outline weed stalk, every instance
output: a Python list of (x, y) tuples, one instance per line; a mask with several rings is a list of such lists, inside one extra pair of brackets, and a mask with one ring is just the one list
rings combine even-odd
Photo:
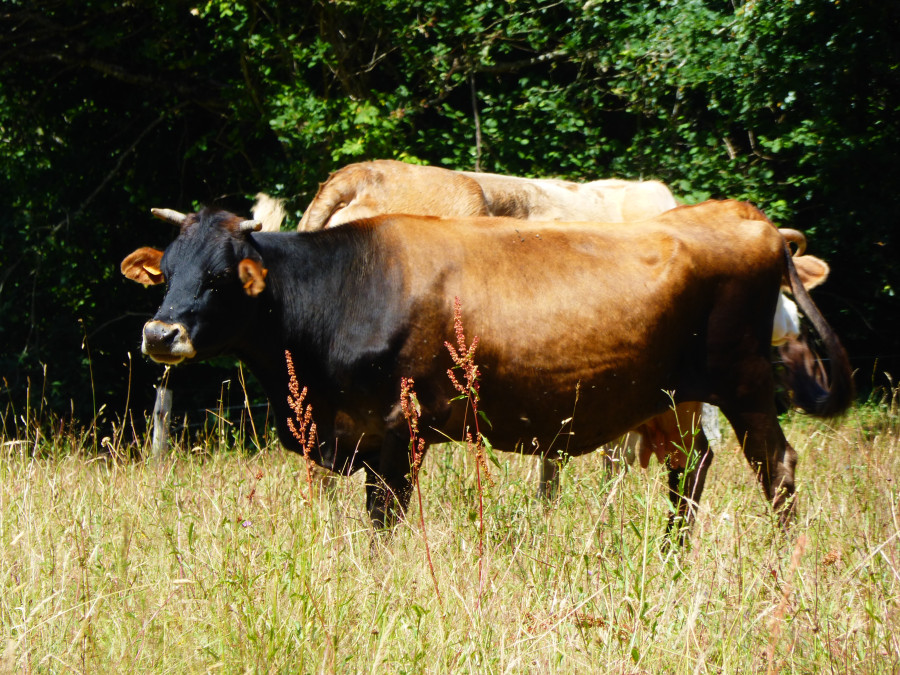
[(242, 364), (239, 364), (239, 380), (244, 396), (244, 406), (246, 411), (253, 436), (253, 441), (258, 451), (263, 448), (254, 421), (248, 393)]
[(419, 517), (426, 553), (429, 568), (438, 601), (443, 610), (443, 604), (432, 559), (425, 521), (423, 503), (419, 479), (419, 474), (425, 451), (425, 440), (419, 437), (418, 422), (421, 411), (419, 403), (414, 390), (414, 382), (413, 378), (402, 377), (401, 382), (400, 404), (403, 414), (407, 422), (410, 435), (409, 449), (410, 455), (411, 479), (417, 494), (419, 509)]
[(789, 570), (785, 579), (781, 598), (772, 618), (770, 626), (770, 641), (766, 651), (768, 663), (767, 670), (767, 675), (777, 675), (780, 665), (775, 659), (776, 647), (782, 632), (784, 617), (789, 607), (793, 590), (792, 579), (799, 566), (809, 540), (805, 534), (801, 534), (798, 538), (790, 562)]
[(310, 503), (313, 499), (313, 481), (310, 454), (317, 441), (317, 431), (316, 426), (312, 419), (312, 405), (304, 403), (308, 388), (300, 389), (290, 351), (285, 349), (285, 356), (289, 380), (289, 393), (287, 399), (288, 404), (294, 415), (293, 419), (288, 418), (287, 425), (291, 433), (300, 445), (305, 460)]
[[(467, 400), (467, 413), (471, 409), (475, 431), (474, 440), (467, 424), (465, 428), (466, 448), (474, 455), (476, 466), (476, 484), (478, 496), (479, 530), (478, 556), (479, 560), (479, 599), (483, 590), (484, 582), (483, 550), (484, 534), (484, 509), (482, 473), (489, 484), (493, 483), (485, 458), (485, 447), (488, 443), (480, 430), (479, 417), (488, 420), (478, 408), (479, 394), (479, 370), (475, 363), (474, 356), (479, 340), (478, 336), (473, 337), (471, 344), (467, 346), (461, 315), (461, 302), (457, 295), (454, 304), (454, 326), (457, 344), (455, 348), (449, 341), (444, 343), (455, 366), (447, 371), (454, 388), (461, 394), (453, 400), (463, 399)], [(460, 382), (454, 370), (461, 370), (465, 383)]]

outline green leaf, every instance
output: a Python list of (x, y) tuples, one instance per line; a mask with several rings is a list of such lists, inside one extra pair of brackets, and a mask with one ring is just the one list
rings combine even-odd
[(480, 437), (481, 440), (485, 449), (486, 454), (490, 462), (496, 466), (499, 470), (500, 466), (500, 462), (495, 453), (492, 445), (486, 437), (482, 434)]

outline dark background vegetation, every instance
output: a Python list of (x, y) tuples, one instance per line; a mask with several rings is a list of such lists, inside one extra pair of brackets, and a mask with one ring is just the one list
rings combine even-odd
[[(453, 0), (147, 1), (64, 0), (41, 2), (4, 1), (0, 9), (0, 380), (6, 410), (22, 417), (27, 399), (87, 423), (102, 408), (106, 418), (121, 419), (128, 395), (137, 414), (153, 405), (151, 386), (162, 370), (140, 356), (140, 329), (163, 295), (126, 281), (117, 270), (123, 256), (140, 245), (164, 246), (174, 233), (147, 214), (151, 205), (189, 210), (212, 203), (246, 214), (258, 189), (288, 198), (292, 228), (322, 180), (344, 163), (388, 156), (457, 168), (581, 180), (611, 177), (662, 179), (685, 202), (729, 196), (753, 201), (778, 223), (806, 231), (812, 252), (831, 261), (832, 277), (814, 296), (847, 345), (862, 391), (900, 371), (900, 319), (897, 222), (900, 211), (900, 3), (881, 0), (659, 0), (466, 1)], [(176, 368), (182, 406), (211, 406), (233, 365)]]

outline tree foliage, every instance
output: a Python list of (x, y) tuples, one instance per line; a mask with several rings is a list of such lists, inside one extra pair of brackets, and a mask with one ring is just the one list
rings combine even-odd
[(0, 238), (0, 371), (15, 403), (29, 384), (42, 386), (54, 405), (85, 415), (104, 402), (121, 411), (128, 384), (128, 352), (133, 354), (135, 392), (159, 372), (138, 357), (137, 336), (160, 296), (128, 285), (116, 272), (121, 257), (138, 244), (165, 244), (172, 233), (146, 217), (151, 205), (188, 209), (213, 202), (244, 213), (260, 188), (286, 198), (296, 219), (329, 172), (348, 162), (385, 156), (458, 168), (580, 180), (612, 176), (662, 179), (686, 202), (726, 196), (752, 200), (778, 222), (806, 230), (812, 251), (831, 261), (834, 275), (816, 299), (843, 336), (857, 365), (870, 372), (875, 357), (896, 371), (900, 325), (896, 222), (900, 206), (894, 168), (900, 156), (900, 12), (896, 2), (825, 0), (656, 0), (481, 0), (341, 0), (118, 3), (102, 0), (7, 1), (0, 11), (0, 192), (6, 215)]

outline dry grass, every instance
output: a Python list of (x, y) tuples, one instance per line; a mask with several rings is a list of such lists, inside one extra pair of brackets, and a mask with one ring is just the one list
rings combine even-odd
[(177, 452), (159, 466), (92, 456), (74, 436), (37, 442), (4, 437), (0, 479), (0, 613), (5, 641), (0, 646), (0, 671), (286, 672), (657, 673), (899, 673), (900, 667), (900, 420), (896, 408), (869, 403), (833, 427), (794, 417), (785, 426), (802, 459), (798, 472), (799, 517), (790, 533), (780, 533), (740, 453), (731, 441), (717, 451), (689, 549), (667, 553), (661, 538), (667, 506), (665, 474), (659, 469), (607, 477), (600, 457), (577, 458), (564, 470), (560, 498), (547, 508), (533, 496), (538, 466), (532, 459), (502, 454), (495, 485), (484, 490), (484, 591), (479, 591), (479, 527), (474, 461), (464, 450), (447, 446), (432, 449), (420, 474), (428, 536), (443, 607), (437, 600), (416, 510), (390, 537), (373, 536), (363, 509), (363, 487), (356, 477), (318, 486), (311, 499), (303, 459), (272, 446), (253, 456), (213, 438), (215, 453)]

